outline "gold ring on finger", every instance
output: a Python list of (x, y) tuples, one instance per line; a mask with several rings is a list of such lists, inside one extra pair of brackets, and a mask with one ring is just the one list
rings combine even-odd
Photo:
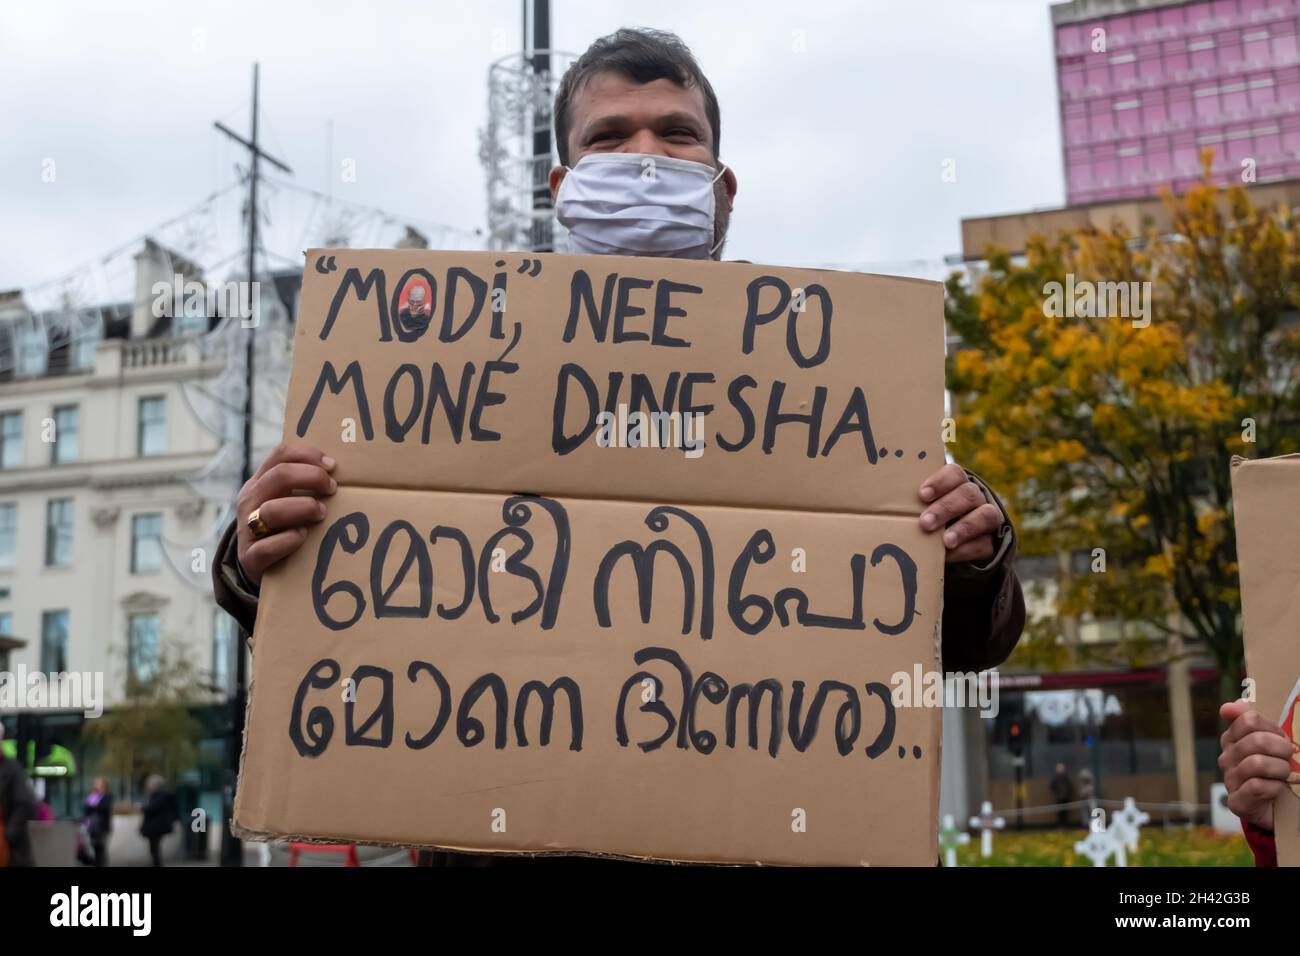
[(260, 539), (271, 533), (271, 529), (260, 515), (260, 508), (256, 508), (248, 515), (247, 522), (248, 528), (254, 539)]

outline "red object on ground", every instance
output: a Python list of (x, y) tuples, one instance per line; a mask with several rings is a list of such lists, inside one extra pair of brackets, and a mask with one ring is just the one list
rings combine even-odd
[(290, 860), (288, 865), (292, 867), (297, 866), (300, 853), (342, 853), (346, 855), (345, 867), (360, 867), (359, 861), (355, 845), (326, 845), (295, 843), (289, 844), (290, 852)]

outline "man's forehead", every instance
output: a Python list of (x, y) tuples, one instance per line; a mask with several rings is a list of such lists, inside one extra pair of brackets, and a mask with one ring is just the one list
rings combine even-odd
[(666, 112), (690, 113), (701, 125), (703, 134), (711, 140), (711, 129), (707, 119), (703, 90), (698, 86), (682, 87), (667, 78), (660, 78), (643, 84), (615, 71), (603, 71), (592, 76), (575, 91), (571, 104), (571, 128), (574, 134), (580, 136), (583, 130), (612, 116), (623, 116), (646, 121)]

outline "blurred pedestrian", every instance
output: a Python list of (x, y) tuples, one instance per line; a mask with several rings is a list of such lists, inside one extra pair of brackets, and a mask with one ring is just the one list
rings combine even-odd
[(1066, 827), (1068, 820), (1068, 804), (1072, 801), (1074, 788), (1066, 767), (1063, 762), (1058, 762), (1055, 766), (1055, 772), (1049, 784), (1050, 791), (1054, 801), (1058, 806), (1057, 818), (1059, 826)]
[[(34, 811), (35, 799), (30, 783), (20, 762), (6, 757), (0, 747), (0, 866), (15, 867), (29, 867), (34, 865), (28, 830), (28, 823)], [(3, 724), (0, 724), (0, 743), (4, 738)]]
[(99, 776), (94, 782), (92, 789), (87, 795), (83, 806), (84, 812), (83, 816), (87, 839), (91, 848), (90, 864), (99, 867), (108, 866), (107, 842), (112, 829), (113, 798), (105, 778)]
[(142, 812), (142, 820), (139, 833), (149, 841), (151, 859), (153, 867), (162, 867), (161, 841), (172, 832), (178, 819), (177, 803), (174, 794), (166, 789), (164, 779), (155, 773), (149, 777), (146, 786), (147, 797)]
[(43, 778), (33, 781), (34, 800), (36, 808), (34, 818), (38, 822), (52, 822), (55, 818), (54, 813), (46, 798), (46, 782)]
[(1096, 807), (1096, 793), (1093, 775), (1089, 769), (1085, 768), (1080, 770), (1077, 776), (1077, 798), (1085, 803), (1082, 809), (1082, 819), (1084, 828), (1090, 828), (1092, 820), (1092, 814)]

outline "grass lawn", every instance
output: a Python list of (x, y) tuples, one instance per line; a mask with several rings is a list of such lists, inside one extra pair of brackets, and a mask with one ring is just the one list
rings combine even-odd
[[(1253, 856), (1243, 835), (1222, 836), (1208, 827), (1162, 829), (1157, 826), (1142, 829), (1136, 854), (1128, 854), (1127, 866), (1150, 867), (1168, 866), (1213, 867), (1253, 866)], [(958, 848), (958, 865), (963, 866), (1024, 866), (1029, 867), (1092, 866), (1090, 859), (1074, 853), (1074, 844), (1083, 840), (1087, 833), (1081, 828), (1076, 830), (1026, 831), (1000, 831), (993, 835), (993, 855), (988, 859), (980, 858), (979, 833), (971, 833), (971, 842)]]

